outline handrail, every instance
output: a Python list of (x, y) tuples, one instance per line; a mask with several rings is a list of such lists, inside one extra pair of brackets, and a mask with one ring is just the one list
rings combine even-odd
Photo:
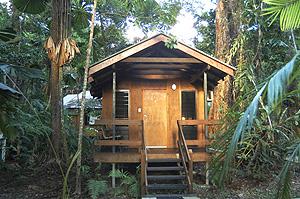
[(184, 135), (179, 121), (178, 119), (177, 123), (179, 131), (178, 132), (178, 139), (177, 143), (178, 143), (179, 152), (186, 175), (187, 180), (190, 193), (191, 191), (192, 193), (192, 180), (190, 174), (193, 171), (189, 171), (192, 169), (190, 165), (189, 166), (188, 168), (187, 164), (192, 164), (191, 163), (191, 157), (189, 153), (189, 152)]
[[(189, 191), (192, 192), (192, 179), (193, 177), (192, 172), (193, 168), (192, 151), (189, 151), (186, 140), (185, 141), (184, 133), (182, 127), (183, 126), (194, 126), (203, 125), (204, 127), (217, 125), (221, 125), (220, 121), (218, 120), (179, 120), (177, 121), (178, 129), (178, 141), (177, 141), (181, 159), (182, 159), (184, 169), (186, 173), (188, 185), (189, 187)], [(190, 154), (191, 152), (191, 156)]]
[(143, 124), (143, 120), (139, 120), (111, 119), (110, 120), (106, 119), (102, 119), (98, 120), (95, 120), (95, 123), (88, 126), (94, 127), (101, 126), (112, 126), (114, 125), (119, 126), (123, 126), (136, 125), (141, 126), (141, 128), (139, 132), (140, 134), (140, 140), (100, 140), (95, 142), (95, 145), (115, 146), (128, 146), (133, 147), (135, 146), (139, 148), (140, 149), (144, 149), (145, 147), (144, 129)]
[(182, 143), (186, 154), (189, 161), (191, 159), (188, 152), (188, 148), (186, 142), (183, 132), (183, 131), (180, 124), (179, 119), (177, 122), (179, 130), (179, 139)]
[(220, 121), (218, 120), (179, 120), (177, 121), (180, 126), (187, 125), (205, 125), (210, 126), (217, 125), (221, 125)]
[(143, 120), (135, 120), (119, 119), (115, 119), (111, 120), (113, 119), (108, 120), (104, 119), (99, 119), (101, 120), (95, 120), (95, 123), (92, 125), (91, 126), (108, 125), (137, 125), (142, 126), (143, 124)]

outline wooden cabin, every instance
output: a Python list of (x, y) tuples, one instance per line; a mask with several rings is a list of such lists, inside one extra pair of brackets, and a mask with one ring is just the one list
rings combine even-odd
[[(171, 189), (182, 190), (188, 192), (192, 192), (192, 171), (194, 162), (206, 162), (210, 159), (206, 149), (209, 143), (208, 138), (208, 126), (217, 124), (217, 121), (207, 119), (208, 111), (208, 99), (211, 92), (221, 79), (228, 75), (233, 76), (235, 68), (203, 52), (179, 42), (172, 48), (168, 48), (165, 44), (170, 41), (170, 37), (163, 34), (159, 34), (127, 48), (91, 66), (89, 70), (89, 81), (92, 95), (96, 97), (102, 97), (102, 113), (101, 120), (96, 120), (95, 127), (99, 129), (99, 133), (106, 133), (105, 139), (101, 138), (95, 142), (96, 148), (94, 158), (96, 162), (117, 163), (141, 163), (141, 180), (142, 194), (149, 194), (152, 190)], [(177, 175), (156, 174), (160, 171), (170, 171), (178, 171)], [(181, 183), (167, 184), (163, 180), (173, 180)], [(153, 175), (151, 171), (157, 171)]]

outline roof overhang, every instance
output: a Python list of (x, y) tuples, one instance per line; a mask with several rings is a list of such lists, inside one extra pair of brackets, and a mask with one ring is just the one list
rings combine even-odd
[[(127, 75), (134, 78), (151, 79), (164, 79), (189, 78), (193, 82), (199, 80), (204, 72), (208, 72), (208, 82), (211, 86), (209, 87), (214, 87), (218, 81), (228, 75), (233, 76), (236, 68), (225, 63), (197, 49), (191, 47), (180, 42), (177, 42), (173, 49), (166, 48), (165, 43), (169, 42), (171, 38), (163, 34), (159, 34), (134, 45), (128, 47), (92, 65), (89, 69), (89, 83), (91, 83), (93, 87), (99, 87), (111, 78), (112, 71), (122, 71), (121, 75)], [(164, 49), (165, 56), (159, 56), (162, 54), (155, 52)]]

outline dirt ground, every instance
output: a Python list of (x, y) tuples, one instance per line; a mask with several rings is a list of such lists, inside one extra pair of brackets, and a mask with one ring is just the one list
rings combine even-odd
[[(43, 166), (36, 169), (23, 169), (16, 166), (13, 166), (0, 170), (0, 199), (17, 199), (30, 198), (53, 199), (60, 198), (62, 187), (62, 179), (56, 168), (49, 166)], [(235, 180), (223, 190), (219, 190), (212, 186), (200, 185), (200, 181), (195, 184), (194, 188), (200, 198), (207, 199), (268, 199), (274, 198), (274, 194), (276, 191), (276, 180), (271, 178), (263, 183), (256, 180), (242, 179)], [(296, 173), (293, 179), (292, 185), (293, 189), (293, 193), (295, 197), (300, 197), (300, 173)], [(85, 187), (83, 189), (83, 196), (80, 198), (90, 198)], [(71, 185), (75, 185), (74, 175), (72, 173), (69, 184)], [(110, 193), (105, 197), (100, 198), (113, 198)], [(87, 183), (83, 179), (83, 184)], [(71, 198), (76, 198), (75, 196), (71, 196)]]

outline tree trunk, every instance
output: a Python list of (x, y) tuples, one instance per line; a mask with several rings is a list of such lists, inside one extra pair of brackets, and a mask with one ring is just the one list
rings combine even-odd
[(76, 183), (76, 192), (77, 194), (81, 194), (81, 178), (80, 173), (81, 169), (82, 143), (83, 130), (84, 122), (85, 100), (87, 86), (88, 72), (90, 61), (92, 47), (92, 43), (94, 34), (94, 24), (96, 12), (97, 2), (97, 0), (94, 0), (94, 5), (92, 13), (90, 28), (90, 32), (88, 45), (86, 58), (86, 62), (84, 74), (83, 85), (82, 97), (80, 111), (80, 121), (78, 139), (78, 147), (79, 155), (77, 161)]
[(51, 124), (53, 132), (52, 135), (52, 141), (55, 152), (55, 153), (59, 153), (60, 149), (61, 131), (62, 124), (61, 123), (61, 106), (60, 83), (59, 85), (60, 80), (59, 67), (55, 62), (51, 62), (51, 66), (50, 87), (50, 93), (51, 97), (50, 101), (51, 109)]
[[(240, 4), (238, 0), (219, 0), (216, 10), (216, 41), (215, 54), (217, 58), (225, 62), (231, 62), (228, 64), (236, 65), (236, 57), (229, 58), (230, 49), (239, 32), (240, 22)], [(209, 117), (211, 119), (220, 119), (231, 105), (233, 101), (233, 77), (227, 76), (219, 84), (214, 90), (214, 97), (211, 109), (210, 108)]]
[[(53, 132), (52, 135), (52, 139), (53, 145), (56, 155), (60, 155), (61, 143), (61, 130), (62, 126), (61, 117), (62, 99), (61, 90), (61, 80), (62, 76), (60, 67), (62, 67), (56, 59), (51, 59), (50, 84), (50, 90), (51, 120), (51, 124)], [(51, 32), (51, 36), (56, 47), (63, 40), (68, 37), (69, 28), (70, 22), (70, 0), (52, 0), (52, 15)]]

